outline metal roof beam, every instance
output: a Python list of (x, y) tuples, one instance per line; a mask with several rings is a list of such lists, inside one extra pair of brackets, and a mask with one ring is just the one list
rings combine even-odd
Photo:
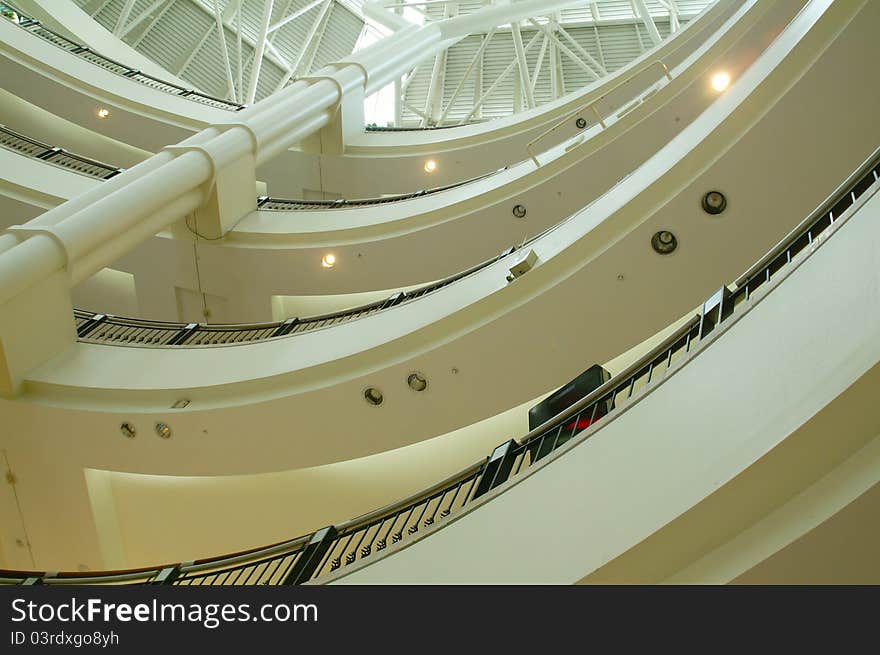
[(151, 5), (138, 15), (135, 19), (131, 20), (125, 28), (124, 28), (119, 36), (123, 38), (133, 30), (147, 18), (164, 3), (167, 1), (165, 0), (155, 0)]
[(311, 10), (324, 2), (326, 0), (312, 0), (314, 1), (279, 20), (268, 28), (269, 34), (273, 33), (280, 28)]
[(253, 62), (251, 69), (247, 94), (245, 100), (245, 104), (252, 104), (254, 100), (260, 72), (262, 66), (268, 32), (269, 24), (274, 4), (274, 0), (264, 0), (263, 11), (259, 36), (257, 40), (256, 45)]
[(646, 5), (644, 0), (632, 0), (633, 5), (646, 28), (649, 36), (654, 46), (660, 45), (662, 39), (651, 15)]
[(228, 50), (226, 42), (221, 10), (219, 0), (213, 0), (216, 23), (216, 27), (218, 39), (220, 43), (225, 68), (227, 85), (227, 99), (234, 100), (236, 96), (236, 92)]
[(123, 28), (129, 17), (136, 0), (125, 0), (125, 4), (123, 6), (112, 33), (116, 36), (120, 36)]

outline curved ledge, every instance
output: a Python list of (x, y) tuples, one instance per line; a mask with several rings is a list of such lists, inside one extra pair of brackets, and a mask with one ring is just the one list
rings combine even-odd
[[(25, 97), (32, 97), (36, 88), (51, 87), (51, 95), (40, 94), (43, 104), (54, 113), (95, 129), (93, 113), (96, 103), (114, 108), (114, 120), (101, 126), (102, 131), (115, 138), (154, 151), (169, 143), (177, 142), (208, 124), (227, 122), (229, 112), (206, 107), (123, 80), (120, 76), (86, 62), (59, 57), (55, 46), (24, 41), (14, 32), (21, 31), (12, 24), (0, 27), (5, 32), (3, 52), (8, 66), (9, 89)], [(460, 137), (446, 145), (441, 168), (434, 177), (440, 185), (475, 177), (523, 158), (525, 144), (546, 126), (585, 102), (602, 95), (604, 89), (636, 70), (647, 68), (655, 57), (662, 57), (674, 66), (715, 29), (740, 3), (731, 1), (718, 3), (643, 60), (639, 60), (605, 80), (553, 106), (543, 108), (520, 129), (516, 121), (495, 127), (487, 124), (462, 133)], [(427, 152), (437, 151), (436, 138), (431, 136), (426, 145), (398, 143), (385, 146), (383, 139), (395, 135), (365, 135), (366, 145), (352, 144), (343, 157), (289, 151), (276, 161), (260, 168), (259, 178), (266, 180), (273, 194), (302, 195), (302, 189), (324, 189), (350, 196), (364, 196), (376, 191), (375, 183), (369, 190), (358, 186), (375, 168), (374, 156), (379, 155), (388, 174), (382, 176), (383, 192), (410, 192), (425, 186), (420, 162)], [(295, 171), (300, 188), (290, 188), (290, 171)], [(570, 137), (575, 131), (567, 128), (558, 132), (561, 139)], [(323, 176), (317, 176), (317, 165), (323, 156)], [(121, 89), (117, 97), (112, 94), (115, 88)], [(452, 155), (455, 161), (444, 159)]]
[[(492, 175), (422, 193), (343, 204), (326, 201), (318, 211), (308, 211), (309, 203), (298, 203), (295, 216), (280, 209), (296, 201), (261, 200), (259, 210), (244, 218), (222, 241), (199, 243), (199, 284), (215, 298), (222, 299), (224, 309), (211, 308), (217, 322), (265, 323), (272, 315), (271, 300), (274, 295), (346, 294), (401, 287), (458, 276), (458, 272), (532, 238), (596, 199), (687, 126), (717, 98), (708, 89), (708, 75), (720, 66), (735, 76), (749, 67), (804, 3), (782, 2), (770, 4), (746, 3), (673, 70), (672, 81), (633, 80), (627, 90), (637, 96), (619, 104), (603, 127), (594, 124), (575, 138), (540, 155), (541, 167), (528, 160)], [(165, 232), (115, 263), (114, 267), (134, 275), (139, 289), (150, 285), (152, 292), (140, 300), (141, 316), (169, 321), (181, 318), (199, 319), (178, 314), (176, 305), (169, 302), (175, 288), (192, 289), (192, 250), (178, 242), (192, 240), (191, 231), (180, 229)], [(340, 263), (331, 273), (317, 265), (329, 250)], [(523, 219), (512, 214), (514, 206), (531, 209)], [(168, 264), (158, 273), (153, 263), (160, 259)], [(383, 265), (387, 261), (398, 262), (393, 268)]]
[[(303, 537), (265, 547), (190, 563), (89, 574), (0, 571), (0, 584), (39, 583), (47, 584), (145, 582), (172, 584), (299, 584), (314, 579), (349, 582), (406, 580), (449, 581), (446, 560), (452, 552), (459, 558), (456, 573), (463, 580), (509, 582), (512, 575), (525, 576), (524, 581), (573, 582), (708, 497), (718, 496), (719, 478), (727, 483), (767, 453), (880, 360), (874, 320), (850, 321), (852, 310), (875, 311), (875, 285), (861, 286), (858, 274), (880, 247), (877, 217), (880, 207), (880, 164), (873, 168), (861, 169), (834, 194), (828, 205), (785, 239), (743, 277), (736, 290), (719, 305), (694, 318), (637, 363), (519, 441), (500, 446), (492, 456), (427, 489), (386, 508)], [(618, 492), (621, 470), (638, 469), (626, 475), (646, 476), (631, 457), (634, 452), (655, 452), (647, 461), (654, 477), (665, 475), (664, 467), (697, 457), (708, 458), (707, 467), (689, 466), (687, 483), (674, 490), (665, 485), (654, 486), (650, 512), (629, 512), (625, 530), (585, 531), (557, 512), (543, 512), (542, 471), (553, 467), (552, 497), (558, 499), (559, 483), (596, 485), (613, 479)], [(835, 323), (836, 331), (847, 331), (811, 357), (821, 363), (829, 346), (837, 351), (833, 361), (849, 362), (832, 376), (804, 376), (793, 362), (818, 349), (800, 344), (815, 339), (810, 327), (788, 330), (785, 348), (766, 338), (769, 325), (805, 326), (811, 323), (791, 314), (813, 304), (802, 302), (805, 295), (825, 303), (819, 314)], [(544, 558), (523, 569), (518, 562), (513, 570), (495, 559), (508, 543), (512, 526), (522, 541), (557, 530), (536, 528), (533, 521), (522, 521), (522, 512), (535, 510), (545, 517), (544, 522), (567, 521), (570, 542), (558, 542), (568, 551), (549, 566)], [(770, 368), (779, 357), (786, 361), (772, 368), (792, 385), (805, 384), (812, 388), (782, 412), (774, 411), (776, 398), (753, 386), (751, 370), (737, 365), (745, 355)], [(586, 512), (600, 525), (605, 511), (619, 522), (620, 512), (608, 506), (609, 494), (596, 490), (567, 494), (568, 511)], [(774, 482), (775, 502), (817, 479), (817, 467), (800, 466), (784, 486)], [(846, 294), (816, 292), (846, 261), (854, 261), (843, 273), (856, 276)], [(700, 388), (710, 411), (669, 416), (672, 399), (693, 398)], [(654, 428), (658, 411), (678, 425), (667, 429), (661, 455)], [(860, 447), (863, 434), (839, 440), (838, 462)], [(705, 383), (706, 377), (724, 376), (726, 396)], [(762, 304), (785, 281), (784, 297), (767, 309)], [(707, 426), (725, 431), (726, 438), (707, 441), (702, 437)], [(629, 497), (645, 488), (643, 476), (621, 502), (646, 503)], [(865, 216), (835, 239), (828, 255), (823, 247), (856, 217)], [(481, 541), (471, 539), (475, 512), (479, 513)], [(763, 401), (767, 411), (744, 415), (741, 406), (757, 407)], [(742, 531), (758, 510), (754, 508), (735, 527)], [(739, 327), (744, 316), (759, 308), (758, 317)], [(613, 545), (598, 547), (595, 541), (610, 537)], [(486, 531), (486, 520), (499, 523), (499, 529)], [(704, 551), (689, 552), (688, 564)], [(750, 397), (729, 399), (730, 392)], [(726, 534), (736, 534), (727, 520)], [(669, 504), (657, 508), (657, 497)]]
[[(607, 361), (683, 314), (715, 288), (714, 280), (730, 279), (762, 255), (763, 245), (777, 241), (821, 200), (823, 194), (867, 156), (866, 144), (880, 142), (869, 88), (853, 85), (838, 74), (841, 66), (867, 76), (879, 6), (833, 3), (827, 10), (802, 13), (764, 55), (762, 65), (748, 70), (731, 90), (654, 157), (590, 207), (532, 244), (539, 264), (509, 285), (503, 261), (437, 291), (430, 299), (403, 305), (354, 322), (288, 339), (216, 349), (146, 349), (80, 344), (29, 376), (22, 400), (4, 405), (11, 427), (39, 420), (40, 425), (89, 425), (89, 437), (60, 447), (89, 467), (188, 475), (258, 472), (325, 463), (387, 450), (450, 431), (530, 399), (580, 372), (579, 362)], [(123, 421), (170, 423), (179, 437), (163, 444), (121, 444), (117, 430)], [(812, 129), (827, 107), (811, 101), (818, 93), (849, 97), (848, 122), (829, 121), (827, 130)], [(698, 200), (710, 188), (722, 188), (733, 201), (722, 220), (707, 220)], [(650, 236), (659, 229), (672, 229), (679, 237), (680, 251), (662, 259), (649, 248)], [(562, 313), (572, 320), (554, 323), (555, 349), (537, 353), (533, 343), (543, 335), (549, 318)], [(405, 385), (406, 375), (420, 370), (432, 380), (428, 394), (416, 396)], [(379, 409), (362, 401), (366, 387), (382, 388), (387, 400)], [(262, 425), (259, 450), (241, 438), (254, 425)], [(808, 152), (823, 152), (823, 167), (811, 167)], [(192, 401), (183, 411), (169, 409), (181, 397)], [(758, 156), (775, 174), (753, 164)], [(203, 434), (209, 434), (213, 448), (205, 451)], [(479, 394), (479, 407), (469, 400)]]

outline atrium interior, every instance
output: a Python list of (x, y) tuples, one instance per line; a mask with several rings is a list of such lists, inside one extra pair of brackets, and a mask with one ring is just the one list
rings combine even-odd
[(880, 77), (880, 1), (864, 0), (0, 0), (0, 584), (290, 585), (295, 584), (880, 584)]

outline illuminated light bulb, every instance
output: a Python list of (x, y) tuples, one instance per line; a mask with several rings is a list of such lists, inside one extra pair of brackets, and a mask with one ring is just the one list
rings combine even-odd
[(336, 259), (335, 255), (331, 254), (326, 254), (322, 259), (321, 265), (325, 268), (333, 268), (336, 263)]
[(425, 172), (430, 173), (434, 173), (437, 169), (437, 162), (434, 160), (429, 160), (425, 163), (424, 168)]
[(97, 117), (103, 119), (108, 118), (110, 114), (110, 110), (102, 107), (103, 108), (98, 108), (97, 112), (96, 113)]
[(729, 74), (725, 72), (719, 72), (712, 76), (711, 81), (711, 85), (714, 90), (718, 92), (721, 92), (727, 89), (731, 81), (731, 78)]

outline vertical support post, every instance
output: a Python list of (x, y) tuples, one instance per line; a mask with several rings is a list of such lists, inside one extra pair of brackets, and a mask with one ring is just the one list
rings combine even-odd
[(164, 568), (158, 573), (154, 579), (149, 582), (150, 585), (172, 585), (181, 572), (178, 566)]
[(703, 303), (699, 328), (699, 335), (701, 339), (713, 330), (716, 325), (729, 316), (733, 309), (729, 301), (731, 293), (727, 287), (723, 286), (708, 299)]
[(313, 576), (325, 555), (339, 534), (334, 526), (329, 526), (315, 532), (285, 579), (282, 585), (296, 585), (305, 583)]
[[(69, 279), (66, 271), (60, 270), (19, 293), (5, 302), (0, 302), (0, 397), (14, 397), (20, 392), (26, 375), (35, 368), (74, 344), (77, 336), (69, 287)], [(47, 239), (40, 235), (30, 239)]]
[(515, 457), (515, 450), (517, 443), (512, 439), (495, 448), (487, 462), (482, 476), (473, 495), (473, 500), (498, 486), (507, 480), (513, 465)]

